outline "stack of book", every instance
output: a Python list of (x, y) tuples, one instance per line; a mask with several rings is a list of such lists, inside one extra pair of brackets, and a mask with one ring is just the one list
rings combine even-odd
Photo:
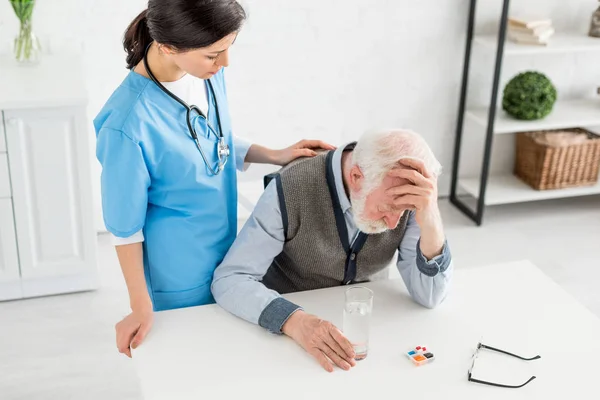
[(508, 22), (508, 38), (515, 43), (537, 45), (548, 45), (550, 39), (555, 32), (550, 19), (540, 19), (525, 17), (509, 17)]

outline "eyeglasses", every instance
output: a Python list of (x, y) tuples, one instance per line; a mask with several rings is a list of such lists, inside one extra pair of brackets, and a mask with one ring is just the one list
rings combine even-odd
[(524, 383), (520, 385), (510, 385), (502, 384), (479, 380), (472, 377), (472, 371), (476, 360), (480, 350), (482, 349), (486, 349), (504, 354), (526, 361), (530, 361), (542, 358), (538, 355), (531, 358), (526, 358), (512, 353), (479, 343), (473, 355), (471, 367), (468, 371), (468, 381), (476, 383), (499, 387), (510, 388), (520, 388), (526, 385), (535, 379), (536, 379), (536, 375), (531, 377)]

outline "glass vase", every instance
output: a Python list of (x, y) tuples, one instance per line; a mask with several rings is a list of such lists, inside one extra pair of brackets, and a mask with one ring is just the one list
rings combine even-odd
[(39, 41), (32, 29), (31, 19), (21, 21), (19, 33), (14, 40), (13, 50), (15, 58), (19, 63), (26, 64), (35, 64), (39, 62), (41, 57), (41, 46)]

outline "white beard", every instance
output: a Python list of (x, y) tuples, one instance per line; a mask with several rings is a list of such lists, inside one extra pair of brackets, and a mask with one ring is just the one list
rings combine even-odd
[(389, 229), (386, 223), (382, 220), (376, 220), (374, 221), (365, 219), (363, 216), (364, 212), (367, 194), (362, 194), (355, 196), (350, 192), (350, 198), (352, 207), (353, 215), (353, 219), (358, 229), (362, 232), (369, 234), (377, 234), (385, 232)]

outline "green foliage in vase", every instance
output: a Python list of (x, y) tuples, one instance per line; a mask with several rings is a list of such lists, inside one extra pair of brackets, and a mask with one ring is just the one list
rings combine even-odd
[(32, 31), (32, 26), (31, 22), (35, 1), (36, 0), (9, 0), (10, 3), (16, 15), (20, 22), (20, 29), (19, 34), (14, 41), (14, 52), (15, 56), (18, 61), (28, 61), (35, 57), (35, 53), (40, 51), (40, 45), (39, 41)]

